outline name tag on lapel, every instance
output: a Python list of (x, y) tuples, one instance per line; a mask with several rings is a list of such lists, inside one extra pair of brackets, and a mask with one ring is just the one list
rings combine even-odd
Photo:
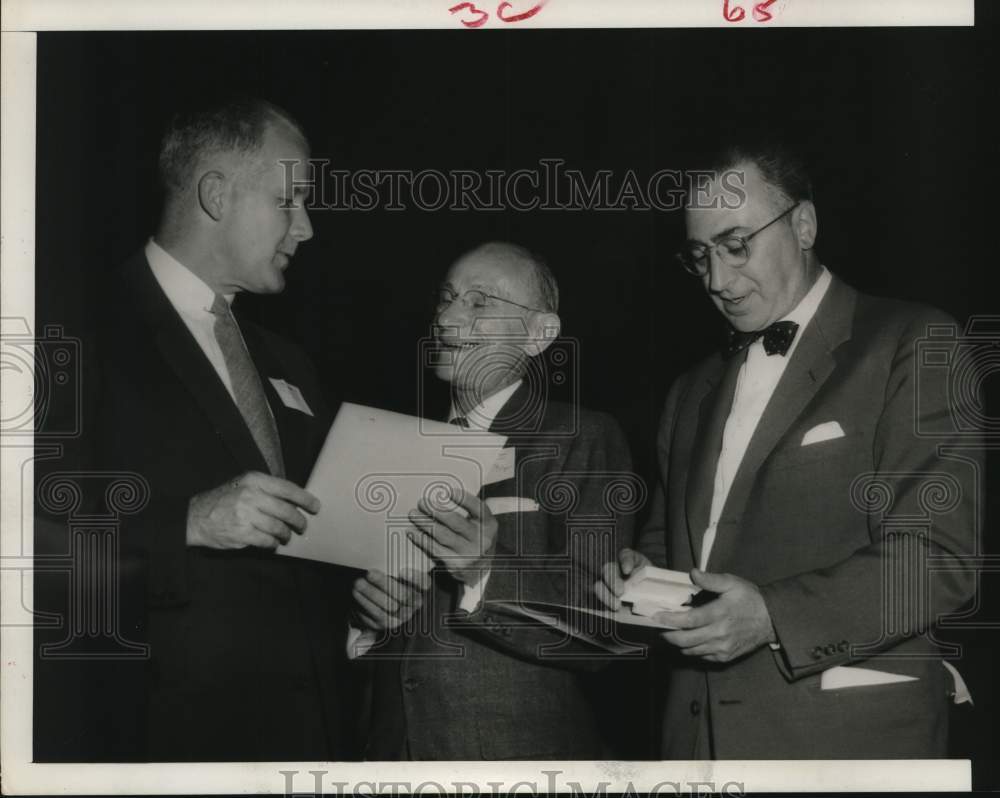
[(314, 415), (297, 386), (291, 384), (280, 378), (269, 378), (270, 382), (286, 407), (302, 412), (310, 416)]

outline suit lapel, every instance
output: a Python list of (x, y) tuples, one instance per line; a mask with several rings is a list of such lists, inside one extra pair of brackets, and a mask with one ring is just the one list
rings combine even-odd
[[(856, 293), (834, 277), (828, 291), (791, 358), (754, 432), (733, 482), (721, 517), (720, 530), (711, 554), (712, 570), (716, 570), (726, 561), (735, 544), (734, 530), (739, 529), (739, 522), (761, 466), (791, 426), (796, 422), (836, 367), (833, 351), (850, 336)], [(724, 527), (728, 534), (721, 534)]]
[(125, 277), (130, 283), (145, 317), (151, 325), (156, 345), (165, 361), (188, 390), (210, 420), (221, 438), (243, 469), (267, 471), (267, 466), (243, 418), (222, 381), (198, 344), (157, 283), (144, 256), (139, 256), (128, 263)]
[(541, 418), (544, 414), (546, 402), (530, 391), (526, 378), (500, 409), (489, 428), (490, 433), (510, 436), (538, 430)]
[(694, 562), (699, 563), (703, 536), (708, 524), (714, 490), (716, 468), (721, 450), (724, 430), (731, 408), (740, 367), (745, 359), (745, 352), (722, 362), (705, 381), (705, 392), (700, 401), (698, 412), (698, 422), (690, 470), (687, 481), (685, 502), (690, 543)]

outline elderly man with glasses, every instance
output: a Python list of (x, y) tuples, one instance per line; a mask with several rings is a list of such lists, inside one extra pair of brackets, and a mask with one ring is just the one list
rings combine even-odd
[(618, 424), (607, 415), (548, 399), (549, 383), (540, 357), (560, 333), (557, 285), (549, 268), (537, 256), (513, 244), (491, 242), (466, 253), (453, 264), (433, 298), (434, 352), (431, 367), (452, 389), (449, 421), (472, 432), (486, 430), (506, 436), (513, 467), (509, 476), (484, 487), (480, 496), (462, 492), (449, 510), (421, 503), (411, 514), (413, 539), (437, 562), (432, 586), (425, 594), (418, 578), (409, 583), (373, 571), (355, 582), (356, 628), (349, 642), (351, 655), (372, 664), (372, 698), (366, 758), (378, 760), (583, 759), (606, 758), (601, 732), (588, 696), (586, 673), (608, 661), (547, 628), (506, 611), (503, 602), (535, 601), (563, 604), (595, 604), (592, 587), (606, 558), (631, 537), (631, 505), (620, 501), (622, 490), (639, 499), (644, 493), (631, 472), (629, 452)]
[[(708, 600), (659, 618), (673, 629), (662, 634), (672, 664), (664, 714), (662, 752), (669, 759), (883, 758), (937, 757), (946, 755), (947, 693), (962, 694), (958, 674), (943, 667), (933, 625), (971, 599), (976, 577), (967, 558), (975, 551), (980, 460), (952, 418), (976, 416), (959, 393), (950, 397), (947, 368), (922, 369), (916, 357), (921, 338), (955, 328), (951, 318), (928, 307), (860, 294), (825, 269), (815, 249), (819, 221), (802, 161), (779, 146), (731, 146), (705, 164), (714, 175), (707, 194), (689, 194), (686, 243), (677, 259), (702, 286), (729, 326), (729, 345), (674, 381), (667, 399), (658, 436), (660, 478), (650, 516), (637, 545), (606, 565), (597, 592), (611, 606), (618, 605), (624, 579), (643, 562), (687, 571)], [(742, 185), (737, 203), (728, 189)]]

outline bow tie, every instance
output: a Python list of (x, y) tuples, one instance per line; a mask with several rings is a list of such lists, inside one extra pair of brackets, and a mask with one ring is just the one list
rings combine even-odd
[(779, 354), (784, 356), (793, 342), (799, 327), (797, 323), (790, 321), (778, 321), (763, 330), (751, 332), (740, 332), (734, 329), (729, 329), (729, 338), (725, 351), (726, 356), (731, 356), (741, 351), (749, 346), (759, 338), (763, 339), (764, 349), (767, 355)]

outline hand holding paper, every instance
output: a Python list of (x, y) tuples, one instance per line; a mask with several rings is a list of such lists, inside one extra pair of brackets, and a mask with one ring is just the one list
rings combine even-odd
[(248, 472), (216, 488), (194, 496), (189, 504), (186, 535), (188, 545), (219, 549), (236, 549), (250, 546), (272, 549), (288, 543), (293, 534), (300, 534), (307, 528), (307, 517), (299, 510), (314, 514), (320, 510), (320, 502), (316, 497), (290, 481), (259, 472)]
[(465, 490), (454, 490), (452, 494), (452, 501), (443, 506), (437, 506), (425, 497), (418, 502), (417, 509), (408, 514), (415, 528), (407, 533), (410, 539), (436, 561), (448, 570), (456, 580), (468, 583), (478, 581), (479, 574), (494, 546), (498, 528), (498, 523), (486, 503)]
[(462, 488), (474, 495), (484, 483), (505, 478), (514, 470), (511, 455), (503, 456), (505, 437), (487, 433), (460, 431), (452, 425), (344, 402), (337, 415), (306, 488), (323, 503), (315, 518), (311, 518), (307, 530), (277, 549), (277, 553), (398, 576), (408, 567), (429, 572), (432, 560), (405, 534), (413, 528), (408, 513), (422, 499), (443, 495), (460, 495)]

